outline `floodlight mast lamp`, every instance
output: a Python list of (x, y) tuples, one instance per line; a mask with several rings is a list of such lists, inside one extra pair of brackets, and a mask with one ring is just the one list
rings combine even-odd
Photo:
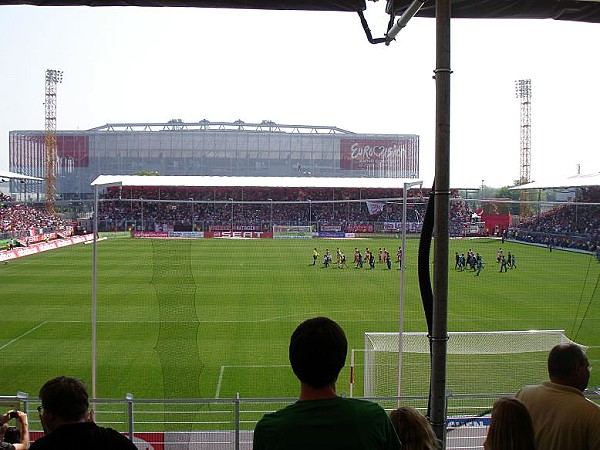
[(524, 79), (515, 81), (516, 96), (520, 101), (520, 184), (524, 184), (530, 182), (531, 159), (531, 98), (532, 94), (531, 79)]
[(56, 196), (57, 147), (56, 128), (56, 113), (57, 85), (62, 82), (63, 72), (58, 70), (51, 69), (47, 69), (45, 73), (45, 154), (46, 161), (45, 168), (45, 200), (46, 210), (52, 214), (54, 211)]
[[(525, 184), (530, 182), (531, 158), (531, 96), (532, 92), (531, 85), (531, 79), (524, 79), (515, 81), (516, 96), (520, 101), (520, 171), (519, 184)], [(521, 190), (520, 199), (522, 201), (520, 211), (521, 215), (525, 217), (530, 215), (530, 210), (528, 202), (530, 194), (525, 190)]]

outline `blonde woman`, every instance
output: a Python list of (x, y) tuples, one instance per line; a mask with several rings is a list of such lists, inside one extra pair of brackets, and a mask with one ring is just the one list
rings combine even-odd
[(484, 445), (484, 450), (535, 450), (533, 426), (531, 417), (524, 403), (515, 398), (500, 398), (493, 405), (490, 425)]
[(440, 444), (428, 420), (414, 408), (405, 406), (401, 406), (390, 413), (390, 419), (402, 444), (402, 450), (439, 450)]

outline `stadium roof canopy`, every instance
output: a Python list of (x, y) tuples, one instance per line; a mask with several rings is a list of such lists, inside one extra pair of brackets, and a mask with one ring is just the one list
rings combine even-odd
[(589, 174), (585, 175), (579, 174), (572, 176), (561, 178), (556, 178), (531, 182), (523, 185), (512, 187), (511, 190), (538, 189), (566, 188), (575, 187), (600, 186), (600, 173), (593, 174)]
[(414, 183), (419, 181), (412, 179), (388, 178), (371, 178), (295, 177), (242, 177), (198, 176), (155, 176), (133, 175), (100, 175), (90, 185), (101, 187), (120, 186), (143, 187), (259, 187), (314, 188), (403, 188), (404, 183)]
[(23, 181), (25, 180), (42, 181), (43, 181), (43, 178), (25, 175), (19, 173), (8, 171), (0, 171), (0, 180), (3, 182), (11, 179), (15, 179)]
[[(548, 19), (600, 23), (600, 2), (596, 0), (515, 0), (509, 1), (487, 0), (451, 0), (452, 18), (496, 19)], [(360, 12), (366, 10), (366, 0), (195, 0), (78, 0), (74, 1), (56, 0), (0, 0), (0, 5), (16, 5), (23, 4), (41, 6), (121, 6), (162, 7), (236, 8), (241, 9), (304, 10)], [(387, 11), (399, 16), (408, 10), (414, 0), (388, 0)], [(424, 2), (416, 14), (417, 17), (435, 17), (435, 2)]]
[(53, 0), (10, 0), (8, 1), (0, 1), (0, 4), (24, 4), (40, 6), (127, 6), (150, 7), (188, 7), (211, 8), (269, 9), (276, 10), (309, 10), (332, 11), (345, 11), (354, 12), (366, 10), (365, 0), (226, 0), (222, 1), (214, 0), (108, 0), (83, 0), (75, 1)]

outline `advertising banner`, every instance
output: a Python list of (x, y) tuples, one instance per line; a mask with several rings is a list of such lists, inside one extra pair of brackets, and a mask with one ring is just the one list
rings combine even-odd
[(346, 231), (350, 233), (373, 233), (374, 231), (374, 225), (372, 224), (352, 224), (354, 225), (349, 225), (346, 227)]
[(134, 238), (142, 238), (167, 239), (169, 236), (169, 232), (165, 231), (132, 231), (131, 233), (131, 237)]
[(359, 139), (345, 138), (340, 140), (340, 168), (344, 170), (366, 170), (376, 174), (386, 173), (392, 176), (404, 178), (418, 177), (419, 171), (419, 141), (418, 136), (410, 135), (405, 137), (399, 137), (395, 139)]
[(87, 235), (82, 235), (60, 240), (55, 240), (48, 242), (44, 242), (23, 247), (17, 247), (10, 250), (2, 251), (0, 253), (0, 262), (7, 262), (11, 260), (31, 255), (40, 253), (45, 251), (52, 250), (80, 243), (84, 243), (93, 241), (93, 237), (92, 233)]
[(219, 238), (242, 239), (248, 239), (269, 238), (273, 238), (273, 232), (249, 231), (209, 231), (204, 233), (204, 237), (209, 238)]
[(342, 225), (340, 224), (336, 225), (321, 225), (320, 227), (320, 231), (325, 232), (337, 232), (342, 231)]
[(346, 237), (346, 233), (342, 232), (319, 232), (318, 235), (319, 238), (344, 238)]
[[(236, 231), (260, 231), (260, 226), (256, 225), (240, 225), (234, 224), (233, 226), (233, 230)], [(213, 225), (209, 226), (209, 231), (231, 231), (231, 226), (229, 225)]]
[[(384, 222), (384, 231), (389, 232), (400, 232), (402, 228), (402, 222)], [(421, 222), (407, 222), (406, 229), (407, 233), (421, 233), (423, 223)]]
[(141, 238), (164, 239), (187, 239), (204, 238), (204, 232), (195, 232), (173, 231), (132, 231), (131, 234), (132, 238)]

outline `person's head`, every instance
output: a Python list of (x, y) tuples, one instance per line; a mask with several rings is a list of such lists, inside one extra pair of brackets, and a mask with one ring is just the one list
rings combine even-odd
[(345, 334), (341, 327), (331, 319), (323, 317), (316, 317), (303, 322), (296, 328), (291, 337), (289, 347), (289, 359), (294, 373), (301, 382), (313, 388), (321, 388), (335, 383), (340, 371), (344, 367), (348, 346)]
[(548, 357), (548, 373), (551, 381), (555, 383), (573, 387), (582, 391), (587, 387), (590, 376), (590, 369), (588, 360), (586, 355), (581, 347), (575, 344), (559, 344), (552, 348)]
[(51, 431), (62, 424), (67, 423), (81, 422), (87, 419), (89, 404), (87, 389), (84, 383), (80, 380), (71, 377), (61, 376), (50, 380), (45, 383), (40, 390), (39, 395), (41, 402), (41, 406), (40, 410), (42, 423), (44, 427), (45, 431)]
[(439, 448), (439, 441), (427, 419), (414, 408), (405, 406), (401, 406), (394, 410), (390, 414), (390, 419), (402, 444), (402, 450), (435, 450)]
[(530, 415), (525, 405), (519, 400), (515, 398), (499, 398), (493, 405), (491, 415), (491, 420), (484, 446), (484, 450), (534, 450), (534, 434), (532, 420)]

